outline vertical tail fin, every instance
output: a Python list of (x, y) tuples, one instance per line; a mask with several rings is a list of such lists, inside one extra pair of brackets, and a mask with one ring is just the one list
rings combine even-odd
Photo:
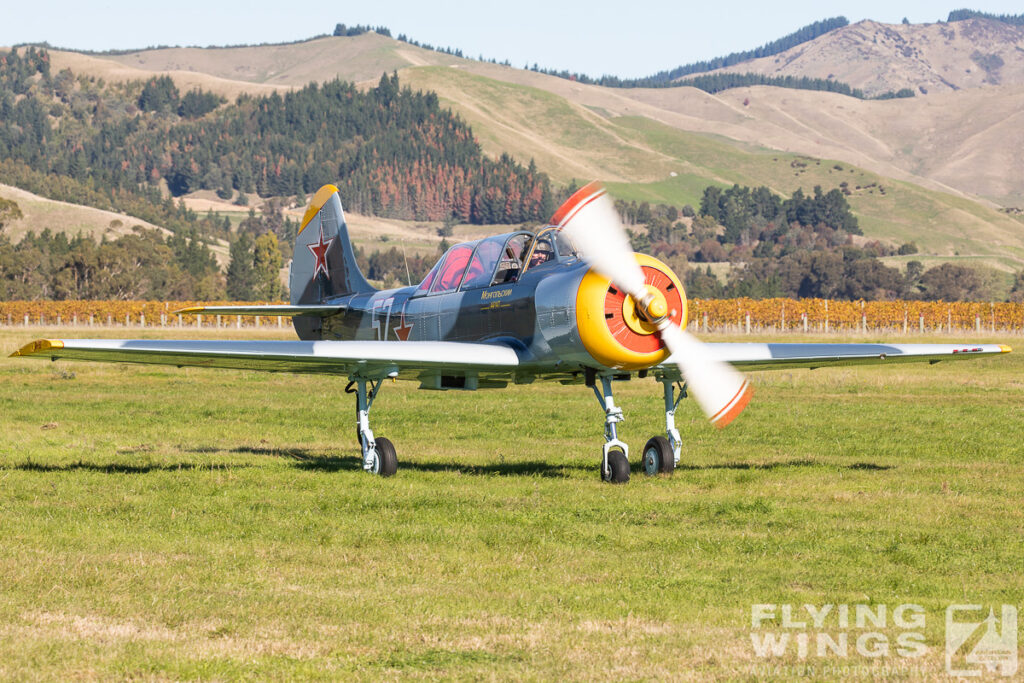
[(350, 240), (338, 190), (334, 185), (325, 185), (317, 191), (303, 218), (295, 244), (290, 275), (291, 304), (296, 305), (320, 304), (330, 297), (375, 291), (362, 274), (356, 262), (355, 254)]

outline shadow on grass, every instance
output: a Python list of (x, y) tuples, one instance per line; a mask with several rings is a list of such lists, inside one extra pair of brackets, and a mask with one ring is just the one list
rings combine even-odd
[[(456, 473), (469, 476), (536, 476), (548, 478), (570, 478), (574, 472), (597, 470), (593, 464), (573, 463), (555, 464), (537, 460), (474, 465), (458, 463), (418, 462), (400, 461), (399, 468), (404, 470), (437, 473)], [(0, 465), (0, 470), (13, 470), (37, 472), (64, 472), (85, 471), (109, 474), (143, 474), (154, 472), (243, 469), (259, 466), (251, 463), (148, 463), (144, 464), (114, 463), (99, 464), (79, 460), (73, 463), (55, 464), (27, 462), (11, 465)], [(322, 456), (304, 448), (269, 448), (244, 446), (228, 449), (206, 446), (183, 449), (191, 453), (209, 454), (222, 453), (259, 455), (285, 459), (297, 469), (322, 472), (357, 471), (362, 469), (361, 457)], [(837, 464), (806, 459), (766, 463), (734, 462), (698, 465), (681, 463), (676, 466), (675, 470), (692, 472), (720, 470), (755, 471), (769, 471), (787, 468), (820, 467), (836, 467), (841, 469), (875, 471), (889, 471), (893, 466), (864, 462)]]
[[(459, 463), (425, 463), (404, 461), (399, 459), (399, 470), (427, 472), (448, 472), (474, 476), (537, 476), (553, 478), (569, 478), (573, 471), (595, 469), (597, 466), (570, 464), (553, 464), (541, 461), (504, 462), (480, 465), (471, 465)], [(356, 471), (362, 469), (362, 461), (360, 456), (324, 456), (302, 448), (239, 447), (228, 449), (213, 447), (194, 447), (186, 450), (195, 453), (239, 453), (268, 456), (290, 460), (295, 468), (310, 471), (334, 472), (343, 471)]]
[(106, 474), (146, 474), (152, 472), (170, 472), (204, 470), (209, 471), (248, 468), (253, 466), (246, 464), (176, 463), (154, 464), (143, 464), (111, 463), (103, 464), (80, 461), (62, 464), (51, 464), (35, 463), (30, 461), (11, 465), (0, 465), (0, 470), (10, 470), (51, 473), (83, 471), (94, 472)]
[[(537, 461), (486, 464), (482, 465), (472, 465), (457, 463), (424, 463), (399, 460), (399, 470), (439, 473), (455, 473), (471, 476), (537, 476), (551, 478), (569, 478), (573, 470), (587, 469), (573, 465), (558, 465)], [(362, 460), (358, 457), (338, 457), (328, 456), (298, 457), (292, 456), (295, 461), (294, 466), (302, 470), (332, 472), (358, 470), (362, 470)]]
[(735, 462), (698, 465), (680, 463), (676, 465), (675, 470), (692, 471), (701, 471), (725, 469), (732, 470), (769, 471), (787, 468), (816, 467), (825, 467), (854, 470), (883, 471), (893, 469), (893, 466), (864, 462), (860, 462), (849, 464), (838, 464), (807, 459), (798, 459), (787, 461), (764, 463), (757, 463)]

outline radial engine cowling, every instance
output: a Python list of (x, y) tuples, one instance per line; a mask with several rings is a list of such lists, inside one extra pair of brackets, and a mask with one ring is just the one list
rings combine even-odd
[[(661, 363), (670, 355), (657, 332), (657, 327), (637, 307), (637, 302), (613, 286), (608, 279), (591, 269), (581, 280), (576, 296), (576, 322), (580, 341), (591, 357), (605, 367), (628, 370), (637, 370)], [(672, 270), (658, 259), (642, 254), (635, 254), (644, 274), (646, 288), (653, 297), (649, 310), (656, 315), (660, 311), (684, 330), (687, 323), (687, 301), (681, 282)]]

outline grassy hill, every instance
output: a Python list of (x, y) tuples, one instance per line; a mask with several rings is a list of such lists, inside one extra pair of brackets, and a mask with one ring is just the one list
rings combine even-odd
[[(232, 48), (171, 48), (105, 56), (54, 53), (54, 66), (102, 75), (109, 80), (139, 79), (156, 72), (170, 72), (182, 87), (199, 85), (232, 96), (242, 90), (260, 93), (338, 77), (359, 82), (376, 82), (382, 72), (425, 66), (453, 66), (450, 75), (464, 70), (502, 82), (533, 86), (600, 113), (645, 116), (683, 130), (717, 133), (730, 138), (783, 151), (845, 161), (886, 176), (949, 191), (974, 195), (1002, 205), (1024, 205), (1024, 160), (1011, 152), (1024, 134), (1015, 122), (1021, 108), (1024, 89), (1005, 67), (1002, 85), (965, 80), (963, 89), (892, 101), (864, 101), (829, 93), (762, 87), (735, 89), (712, 96), (692, 88), (614, 89), (587, 86), (538, 73), (453, 57), (371, 33), (349, 38), (328, 37), (291, 44)], [(912, 30), (872, 23), (874, 29), (908, 33), (904, 40), (910, 47), (936, 41), (932, 27)], [(961, 32), (956, 44), (958, 55), (972, 39), (991, 52), (1010, 39)], [(915, 70), (894, 61), (896, 76), (912, 79)], [(835, 50), (824, 53), (834, 62), (842, 57)], [(734, 68), (757, 67), (752, 61)], [(846, 31), (863, 30), (859, 23)], [(815, 41), (835, 40), (828, 35)], [(822, 56), (815, 64), (824, 69)], [(833, 72), (843, 66), (832, 62)]]
[[(14, 242), (19, 242), (29, 230), (37, 234), (48, 228), (53, 233), (66, 233), (71, 236), (82, 234), (87, 235), (98, 241), (105, 237), (110, 240), (131, 233), (135, 226), (158, 230), (166, 236), (172, 234), (169, 230), (132, 216), (81, 205), (48, 199), (12, 186), (0, 184), (0, 198), (15, 201), (23, 214), (23, 218), (7, 223), (3, 232)], [(226, 268), (229, 261), (228, 246), (227, 242), (216, 242), (208, 245), (222, 268)]]
[(820, 184), (827, 189), (847, 182), (851, 203), (867, 236), (897, 243), (916, 241), (926, 257), (977, 260), (1010, 272), (1024, 264), (1024, 222), (996, 210), (996, 206), (1024, 204), (1024, 159), (1014, 152), (1024, 141), (1016, 118), (1024, 108), (1024, 87), (1005, 85), (890, 101), (863, 101), (829, 93), (763, 87), (743, 88), (712, 95), (691, 88), (609, 89), (429, 51), (372, 33), (352, 38), (324, 38), (292, 44), (239, 48), (174, 48), (103, 57), (54, 52), (54, 65), (121, 80), (167, 71), (184, 89), (195, 84), (224, 93), (287, 88), (336, 77), (374, 83), (382, 71), (398, 69), (403, 84), (436, 91), (445, 103), (467, 119), (488, 155), (508, 152), (524, 163), (531, 158), (558, 183), (602, 178), (620, 198), (695, 204), (707, 183), (765, 185), (783, 193)]
[(460, 69), (422, 67), (405, 70), (401, 76), (416, 87), (430, 88), (468, 120), (485, 149), (507, 151), (521, 159), (533, 158), (558, 180), (604, 178), (615, 196), (630, 200), (699, 205), (701, 193), (709, 183), (764, 185), (787, 195), (800, 186), (808, 191), (817, 184), (827, 189), (847, 183), (851, 193), (848, 198), (867, 236), (897, 243), (916, 241), (923, 251), (937, 256), (978, 258), (1003, 270), (1019, 270), (1024, 261), (1024, 222), (969, 198), (886, 177), (843, 162), (781, 152), (715, 135), (685, 131), (642, 116), (615, 116), (595, 106), (584, 106), (544, 90), (476, 75)]

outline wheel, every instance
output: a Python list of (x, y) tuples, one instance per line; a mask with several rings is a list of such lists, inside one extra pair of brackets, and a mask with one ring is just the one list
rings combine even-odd
[(383, 437), (377, 437), (375, 440), (375, 448), (377, 455), (374, 472), (383, 477), (393, 476), (397, 471), (398, 467), (398, 463), (396, 451), (391, 441)]
[(641, 461), (643, 469), (646, 475), (653, 476), (659, 473), (672, 474), (675, 466), (674, 453), (668, 440), (662, 436), (655, 436), (648, 440), (642, 452), (642, 457)]
[(608, 452), (608, 466), (607, 470), (602, 462), (602, 478), (611, 483), (625, 483), (629, 481), (630, 475), (630, 465), (623, 451), (616, 447)]

